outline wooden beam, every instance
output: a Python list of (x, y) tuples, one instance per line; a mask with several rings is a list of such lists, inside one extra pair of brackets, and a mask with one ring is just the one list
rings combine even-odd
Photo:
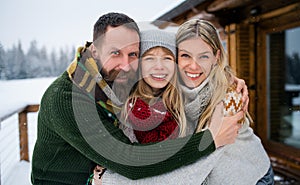
[(33, 104), (35, 105), (29, 105), (25, 108), (27, 112), (37, 112), (39, 109), (39, 105), (37, 104)]
[(236, 8), (240, 6), (245, 6), (253, 2), (250, 0), (217, 0), (213, 1), (207, 8), (208, 13), (209, 12), (213, 12), (218, 11), (224, 9), (231, 9)]
[(265, 13), (256, 16), (252, 16), (245, 20), (245, 23), (254, 23), (269, 19), (273, 19), (275, 18), (294, 11), (299, 11), (300, 7), (300, 3), (296, 3), (283, 7), (284, 8), (279, 8), (275, 10)]

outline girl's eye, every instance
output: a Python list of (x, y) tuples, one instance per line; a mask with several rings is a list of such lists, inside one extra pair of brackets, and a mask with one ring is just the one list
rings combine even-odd
[(142, 59), (145, 61), (153, 61), (155, 59), (152, 57), (146, 57)]
[(164, 60), (169, 60), (167, 61), (172, 60), (174, 59), (171, 57), (165, 57)]

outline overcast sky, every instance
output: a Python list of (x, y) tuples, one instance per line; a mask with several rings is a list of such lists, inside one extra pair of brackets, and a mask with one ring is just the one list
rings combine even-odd
[(35, 39), (38, 43), (38, 47), (45, 46), (48, 50), (52, 50), (55, 47), (67, 47), (78, 46), (84, 44), (86, 40), (92, 40), (92, 32), (93, 26), (96, 21), (102, 14), (110, 12), (121, 12), (128, 15), (139, 23), (143, 23), (152, 21), (184, 0), (80, 0), (82, 1), (74, 0), (0, 0), (1, 4), (0, 9), (0, 23), (1, 27), (0, 42), (5, 49), (11, 48), (15, 44), (21, 41), (23, 49), (27, 50), (31, 41)]

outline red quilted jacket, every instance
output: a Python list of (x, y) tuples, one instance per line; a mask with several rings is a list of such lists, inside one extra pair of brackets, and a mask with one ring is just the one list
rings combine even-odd
[(159, 101), (154, 104), (150, 106), (145, 102), (142, 99), (138, 98), (135, 103), (133, 108), (131, 103), (129, 103), (128, 108), (129, 111), (128, 116), (128, 120), (130, 124), (131, 124), (137, 139), (141, 143), (145, 143), (162, 141), (166, 139), (173, 139), (178, 137), (179, 131), (178, 125), (175, 120), (171, 113), (167, 111), (162, 101)]

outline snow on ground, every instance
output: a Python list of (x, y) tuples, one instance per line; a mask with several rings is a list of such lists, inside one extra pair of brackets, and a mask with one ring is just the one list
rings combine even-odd
[(1, 104), (0, 109), (0, 118), (1, 118), (27, 105), (32, 104), (39, 104), (42, 96), (47, 87), (52, 83), (55, 78), (41, 78), (37, 79), (32, 79), (16, 80), (0, 81), (0, 100)]
[[(30, 185), (30, 162), (23, 161), (19, 161), (20, 154), (19, 153), (18, 122), (18, 118), (17, 113), (3, 120), (1, 118), (6, 117), (12, 113), (27, 105), (32, 104), (39, 104), (42, 96), (48, 86), (52, 83), (55, 78), (41, 78), (39, 79), (9, 80), (10, 81), (0, 81), (0, 133), (1, 133), (0, 138), (1, 138), (0, 145), (1, 150), (0, 154), (0, 168), (0, 185)], [(31, 161), (31, 158), (33, 149), (36, 138), (37, 113), (28, 113), (28, 126), (29, 148), (29, 157)]]

